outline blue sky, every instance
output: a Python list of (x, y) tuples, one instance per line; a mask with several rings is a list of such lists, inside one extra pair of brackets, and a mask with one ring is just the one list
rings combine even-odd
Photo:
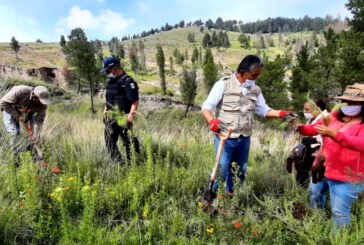
[(307, 15), (311, 17), (324, 17), (329, 14), (335, 17), (340, 15), (342, 19), (350, 14), (345, 7), (346, 0), (239, 0), (201, 0), (197, 1), (191, 0), (143, 0), (137, 1), (125, 0), (26, 0), (0, 0), (0, 42), (9, 42), (13, 35), (21, 42), (33, 42), (39, 38), (45, 42), (58, 42), (61, 34), (67, 36), (73, 28), (80, 27), (84, 29), (89, 39), (109, 40), (112, 36), (121, 37), (128, 34), (133, 35), (152, 28), (159, 28), (167, 22), (173, 25), (181, 20), (188, 22), (198, 19), (205, 21), (210, 18), (214, 21), (221, 16), (224, 20), (231, 19), (241, 20), (247, 22), (270, 17), (293, 17), (298, 18)]

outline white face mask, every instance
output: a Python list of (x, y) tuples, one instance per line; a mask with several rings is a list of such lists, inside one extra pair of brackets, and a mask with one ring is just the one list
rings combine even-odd
[(107, 73), (107, 77), (111, 78), (115, 78), (115, 76), (112, 72), (108, 74)]
[(361, 110), (362, 106), (360, 105), (355, 105), (351, 106), (347, 106), (341, 107), (341, 111), (345, 114), (343, 115), (350, 116), (355, 116), (359, 114)]
[(251, 80), (247, 79), (243, 84), (243, 86), (248, 88), (253, 86), (254, 84), (255, 86), (255, 80)]
[(304, 117), (308, 120), (312, 119), (313, 117), (312, 113), (304, 113)]

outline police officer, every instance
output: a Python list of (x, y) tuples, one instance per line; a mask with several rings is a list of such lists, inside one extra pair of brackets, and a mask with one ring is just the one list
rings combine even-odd
[[(120, 63), (115, 57), (108, 57), (103, 60), (103, 67), (100, 71), (100, 73), (106, 73), (108, 80), (106, 86), (106, 102), (103, 115), (105, 126), (105, 140), (108, 151), (113, 161), (121, 163), (123, 160), (117, 146), (118, 137), (120, 136), (126, 149), (127, 158), (130, 159), (130, 137), (128, 131), (132, 129), (133, 119), (138, 108), (139, 102), (138, 86), (134, 79), (122, 70)], [(126, 116), (127, 119), (125, 125), (119, 125), (116, 119), (110, 117), (110, 110), (115, 110)], [(139, 150), (139, 145), (137, 139), (133, 137), (133, 143), (135, 144), (135, 148), (138, 153)]]

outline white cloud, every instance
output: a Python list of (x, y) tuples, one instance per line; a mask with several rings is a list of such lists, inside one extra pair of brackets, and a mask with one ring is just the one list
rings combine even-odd
[(138, 8), (141, 13), (144, 14), (150, 13), (151, 9), (150, 5), (147, 4), (143, 2), (139, 2), (138, 4)]
[(90, 11), (86, 9), (82, 9), (78, 6), (71, 7), (71, 9), (67, 17), (63, 17), (59, 19), (57, 23), (57, 28), (54, 30), (58, 33), (63, 33), (67, 30), (70, 30), (78, 27), (82, 28), (86, 30), (90, 30), (99, 31), (107, 34), (111, 34), (119, 32), (126, 29), (130, 25), (134, 24), (134, 19), (125, 19), (120, 13), (114, 12), (108, 9), (102, 10), (100, 15), (96, 16)]

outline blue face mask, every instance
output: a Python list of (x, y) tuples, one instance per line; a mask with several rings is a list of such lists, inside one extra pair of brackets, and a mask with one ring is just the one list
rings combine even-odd
[(350, 106), (347, 106), (341, 107), (341, 111), (347, 116), (355, 116), (359, 114), (361, 110), (362, 106), (360, 105), (354, 105)]
[(255, 80), (251, 80), (247, 79), (242, 85), (247, 88), (249, 88), (253, 86), (254, 84), (255, 86)]

